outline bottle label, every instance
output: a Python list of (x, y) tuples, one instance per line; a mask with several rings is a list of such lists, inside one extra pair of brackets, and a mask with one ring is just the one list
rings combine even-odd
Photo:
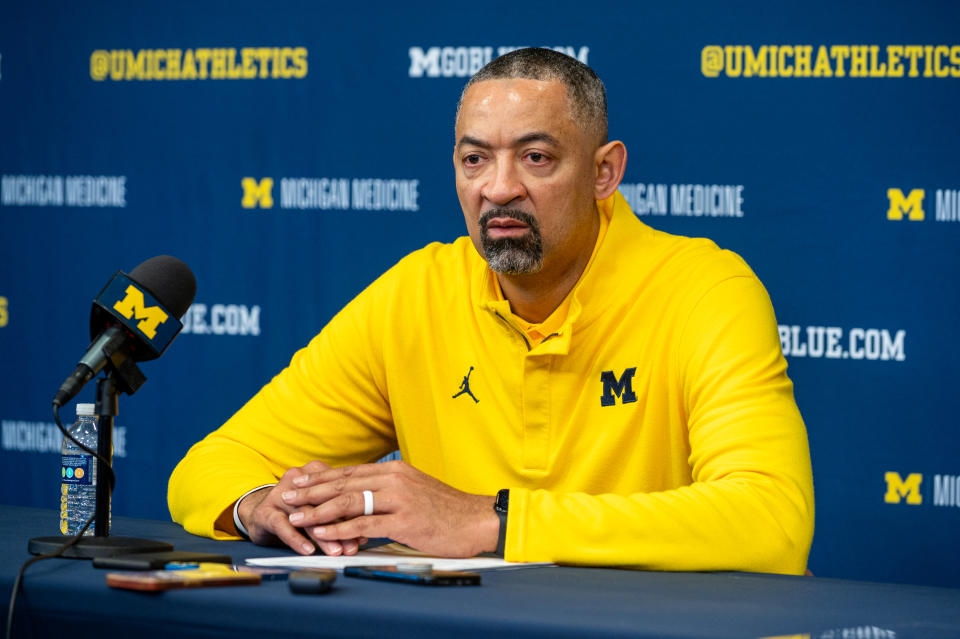
[(61, 481), (65, 484), (82, 485), (92, 485), (92, 467), (94, 460), (90, 455), (62, 455), (62, 477)]

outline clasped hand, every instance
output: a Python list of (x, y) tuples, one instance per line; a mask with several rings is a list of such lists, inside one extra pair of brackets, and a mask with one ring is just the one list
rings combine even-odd
[[(276, 486), (249, 495), (239, 505), (239, 515), (255, 544), (271, 544), (278, 540), (302, 555), (314, 553), (314, 542), (327, 555), (354, 554), (368, 538), (388, 538), (429, 554), (448, 557), (469, 557), (485, 551), (495, 551), (500, 522), (493, 509), (494, 497), (461, 492), (401, 461), (332, 468), (319, 461), (313, 461), (303, 466), (289, 469)], [(364, 490), (373, 493), (372, 514), (365, 514)]]

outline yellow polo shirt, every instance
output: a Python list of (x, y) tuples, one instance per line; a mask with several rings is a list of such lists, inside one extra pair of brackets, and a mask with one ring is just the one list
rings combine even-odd
[[(744, 570), (802, 574), (813, 535), (813, 486), (806, 433), (786, 371), (773, 311), (764, 287), (743, 260), (709, 241), (662, 234), (639, 221), (619, 193), (597, 204), (607, 226), (584, 273), (568, 297), (555, 337), (531, 343), (497, 290), (496, 279), (467, 237), (448, 244), (434, 243), (407, 256), (354, 299), (276, 376), (225, 424), (189, 450), (170, 478), (168, 501), (173, 517), (192, 533), (227, 538), (213, 527), (217, 517), (248, 489), (277, 480), (286, 469), (317, 458), (335, 466), (371, 462), (398, 448), (407, 463), (463, 491), (491, 495), (503, 487), (511, 490), (506, 546), (507, 560), (631, 566), (667, 570)], [(459, 393), (465, 376), (471, 393)]]

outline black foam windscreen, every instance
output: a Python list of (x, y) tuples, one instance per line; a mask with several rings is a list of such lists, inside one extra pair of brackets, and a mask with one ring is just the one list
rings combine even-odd
[(190, 268), (180, 260), (174, 257), (166, 255), (161, 255), (149, 259), (141, 263), (130, 272), (129, 277), (142, 286), (150, 293), (169, 311), (177, 318), (181, 318), (192, 303), (196, 292), (196, 280)]

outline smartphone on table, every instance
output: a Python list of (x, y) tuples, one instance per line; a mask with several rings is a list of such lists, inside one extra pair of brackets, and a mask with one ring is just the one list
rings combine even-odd
[(391, 581), (420, 585), (439, 586), (458, 586), (481, 585), (481, 577), (478, 573), (454, 571), (433, 570), (429, 568), (401, 568), (397, 566), (385, 565), (378, 566), (349, 566), (344, 568), (344, 576)]
[(128, 570), (157, 570), (166, 568), (168, 564), (198, 563), (215, 563), (232, 564), (232, 559), (227, 555), (199, 552), (173, 550), (161, 552), (123, 554), (106, 557), (95, 557), (92, 564), (96, 568)]
[(173, 589), (221, 586), (258, 585), (261, 581), (260, 575), (235, 571), (230, 565), (221, 563), (206, 563), (200, 562), (196, 568), (183, 570), (155, 570), (106, 573), (107, 586), (123, 589), (155, 592)]

